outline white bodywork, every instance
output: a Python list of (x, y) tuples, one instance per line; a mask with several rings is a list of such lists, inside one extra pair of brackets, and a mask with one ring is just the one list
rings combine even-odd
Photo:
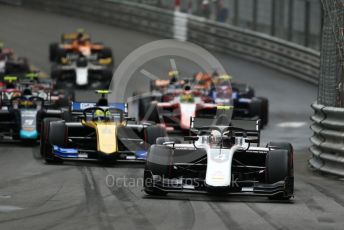
[(232, 171), (232, 161), (234, 153), (242, 147), (238, 145), (234, 145), (231, 149), (207, 149), (207, 166), (205, 182), (207, 185), (217, 187), (226, 187), (231, 185)]
[(89, 70), (96, 71), (104, 69), (104, 67), (90, 63), (88, 63), (88, 65), (84, 67), (78, 67), (75, 62), (74, 64), (62, 66), (61, 69), (61, 70), (68, 71), (73, 70), (75, 71), (76, 79), (76, 85), (80, 86), (84, 86), (88, 84), (89, 82), (89, 78), (88, 74)]
[(6, 64), (5, 60), (0, 60), (0, 73), (4, 73), (5, 72), (5, 68)]
[[(200, 136), (198, 141), (194, 142), (196, 147), (205, 149), (207, 153), (207, 165), (205, 183), (210, 186), (215, 187), (227, 187), (231, 186), (232, 180), (232, 162), (234, 154), (239, 150), (252, 151), (252, 152), (269, 151), (269, 149), (265, 147), (249, 147), (249, 144), (245, 142), (245, 138), (239, 137), (236, 138), (236, 144), (229, 149), (225, 148), (212, 148), (209, 144), (208, 140), (209, 136)], [(190, 144), (177, 144), (174, 148), (189, 149), (194, 149), (194, 145)], [(166, 144), (171, 147), (173, 145)]]
[(186, 129), (190, 128), (190, 119), (191, 117), (195, 117), (196, 110), (197, 104), (193, 103), (180, 103), (181, 122), (181, 128)]
[(80, 86), (83, 86), (88, 84), (88, 68), (86, 67), (78, 67), (75, 69), (76, 79), (76, 84)]
[(211, 108), (216, 107), (216, 105), (211, 103), (204, 103), (200, 97), (194, 97), (194, 102), (191, 103), (181, 102), (179, 95), (178, 97), (175, 97), (173, 101), (167, 102), (162, 102), (158, 103), (158, 106), (162, 108), (167, 107), (171, 107), (174, 105), (179, 104), (181, 118), (180, 121), (180, 127), (183, 129), (189, 129), (190, 127), (190, 118), (196, 116), (197, 108), (201, 106), (203, 108), (207, 108), (205, 107)]

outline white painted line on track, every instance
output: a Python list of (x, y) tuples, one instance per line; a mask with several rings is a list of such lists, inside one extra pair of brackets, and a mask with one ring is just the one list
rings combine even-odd
[(11, 198), (11, 195), (5, 193), (1, 193), (0, 191), (0, 198), (4, 199), (8, 199)]
[(307, 125), (307, 123), (302, 121), (301, 122), (299, 121), (293, 121), (289, 122), (282, 122), (277, 124), (278, 127), (283, 128), (299, 128), (303, 127)]
[(176, 63), (174, 59), (170, 59), (170, 62), (171, 68), (173, 71), (177, 71), (177, 68)]
[(21, 210), (25, 209), (20, 207), (15, 206), (5, 205), (0, 205), (0, 213), (5, 213)]
[(94, 185), (90, 171), (86, 168), (83, 170), (85, 170), (85, 174), (88, 182), (91, 188), (91, 190), (94, 190), (95, 189), (95, 185)]
[(153, 74), (148, 71), (144, 69), (143, 69), (139, 72), (148, 78), (152, 80), (159, 80), (159, 78)]

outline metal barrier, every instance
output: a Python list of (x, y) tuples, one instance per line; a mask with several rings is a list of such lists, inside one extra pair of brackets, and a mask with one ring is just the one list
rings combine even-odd
[(11, 5), (21, 5), (21, 0), (0, 0), (0, 3), (3, 3)]
[(319, 59), (320, 55), (319, 52), (276, 38), (260, 33), (208, 20), (203, 18), (182, 13), (158, 8), (152, 6), (116, 0), (21, 0), (23, 7), (28, 7), (76, 17), (84, 18), (100, 22), (137, 30), (168, 38), (176, 38), (182, 40), (186, 40), (193, 42), (211, 50), (239, 56), (245, 59), (257, 62), (286, 73), (290, 75), (307, 81), (316, 85), (318, 81), (320, 63)]
[(310, 139), (313, 145), (310, 148), (310, 150), (313, 155), (309, 162), (314, 168), (323, 172), (334, 174), (340, 176), (344, 176), (344, 108), (328, 107), (315, 103), (311, 105), (315, 112), (311, 118), (314, 123), (311, 127), (314, 133), (313, 137)]

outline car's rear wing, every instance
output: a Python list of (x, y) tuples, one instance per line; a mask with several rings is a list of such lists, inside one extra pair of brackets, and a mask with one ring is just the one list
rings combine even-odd
[[(89, 108), (96, 107), (97, 105), (97, 103), (93, 102), (72, 102), (71, 105), (70, 109), (72, 113), (79, 113), (81, 114), (84, 110)], [(117, 109), (122, 110), (126, 115), (128, 112), (128, 104), (126, 103), (109, 103), (108, 107), (111, 109)]]
[[(76, 39), (78, 38), (78, 34), (77, 32), (74, 32), (70, 33), (66, 33), (61, 35), (61, 41), (64, 42), (71, 42)], [(84, 34), (83, 37), (84, 35), (84, 39), (89, 39), (92, 37), (88, 34)]]

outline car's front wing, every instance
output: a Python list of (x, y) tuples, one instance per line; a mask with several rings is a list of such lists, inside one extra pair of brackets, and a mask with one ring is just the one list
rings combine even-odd
[[(207, 194), (209, 193), (216, 194), (216, 192), (224, 193), (230, 195), (240, 195), (263, 196), (273, 196), (281, 194), (291, 195), (293, 194), (288, 194), (287, 188), (288, 179), (271, 184), (265, 183), (254, 182), (240, 181), (233, 181), (230, 187), (226, 188), (222, 187), (210, 187), (205, 184), (203, 179), (191, 178), (166, 179), (156, 175), (153, 175), (148, 177), (151, 181), (146, 181), (150, 188), (154, 188), (163, 191), (171, 193), (203, 193)], [(145, 173), (151, 174), (151, 171), (145, 171)]]

